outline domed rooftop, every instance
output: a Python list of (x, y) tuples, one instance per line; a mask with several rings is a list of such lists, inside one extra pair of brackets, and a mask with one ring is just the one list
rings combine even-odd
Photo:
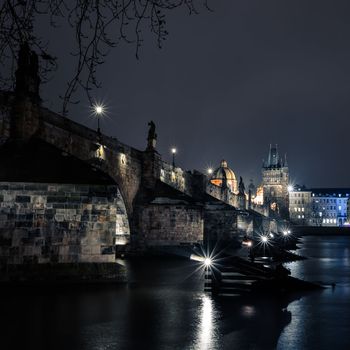
[(229, 168), (226, 160), (222, 160), (219, 168), (216, 169), (213, 173), (210, 180), (211, 183), (217, 186), (227, 186), (234, 193), (238, 192), (238, 189), (237, 182), (235, 174), (232, 169)]

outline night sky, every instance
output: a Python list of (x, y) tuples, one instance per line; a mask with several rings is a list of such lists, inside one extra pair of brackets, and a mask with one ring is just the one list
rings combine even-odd
[[(282, 155), (287, 152), (292, 182), (314, 187), (350, 187), (349, 139), (350, 89), (350, 2), (346, 0), (274, 0), (212, 1), (214, 13), (206, 12), (203, 8), (199, 16), (189, 16), (186, 10), (169, 12), (167, 21), (170, 34), (162, 50), (157, 49), (155, 40), (148, 35), (140, 53), (140, 60), (135, 60), (135, 46), (124, 44), (111, 51), (106, 63), (98, 71), (103, 87), (93, 93), (97, 100), (103, 100), (108, 108), (108, 116), (102, 124), (103, 132), (139, 149), (145, 149), (149, 119), (156, 122), (158, 137), (158, 151), (170, 162), (170, 146), (178, 147), (177, 162), (182, 168), (204, 170), (210, 165), (215, 168), (224, 157), (238, 176), (242, 176), (248, 186), (249, 178), (259, 181), (262, 161), (266, 157), (270, 143), (277, 143)], [(42, 87), (42, 95), (46, 106), (56, 111), (60, 109), (59, 94), (63, 94), (65, 83), (73, 72), (72, 59), (69, 55), (70, 45), (68, 33), (64, 29), (49, 33), (51, 53), (59, 58), (59, 69), (50, 83)], [(82, 93), (80, 105), (71, 106), (69, 117), (90, 127), (96, 127), (96, 121), (91, 118), (87, 100)]]

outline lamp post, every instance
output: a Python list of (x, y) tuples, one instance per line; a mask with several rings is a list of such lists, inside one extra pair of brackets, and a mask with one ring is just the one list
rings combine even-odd
[(104, 111), (104, 107), (101, 105), (95, 105), (94, 108), (95, 114), (97, 117), (97, 125), (98, 125), (97, 129), (97, 133), (99, 134), (101, 133), (100, 130), (100, 117), (103, 115)]
[(265, 256), (265, 249), (268, 244), (269, 244), (269, 240), (268, 236), (264, 234), (265, 235), (263, 235), (260, 237), (263, 248), (263, 253)]
[(172, 165), (174, 169), (175, 167), (175, 156), (177, 152), (177, 149), (176, 148), (172, 148), (171, 150), (172, 156)]

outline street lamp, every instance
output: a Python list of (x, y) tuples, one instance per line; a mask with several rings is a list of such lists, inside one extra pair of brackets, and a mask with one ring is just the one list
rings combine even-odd
[(172, 165), (174, 169), (175, 167), (175, 156), (177, 152), (177, 149), (176, 148), (172, 148), (171, 150), (172, 156)]
[(97, 122), (98, 126), (97, 129), (97, 133), (100, 134), (100, 117), (104, 114), (105, 110), (104, 106), (99, 104), (94, 104), (93, 107), (94, 112), (97, 117)]
[(210, 175), (212, 175), (213, 171), (213, 169), (212, 168), (208, 168), (207, 170), (207, 174)]

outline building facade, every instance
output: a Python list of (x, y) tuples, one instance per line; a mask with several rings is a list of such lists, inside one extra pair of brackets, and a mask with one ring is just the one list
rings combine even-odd
[(290, 205), (289, 209), (291, 222), (298, 225), (336, 227), (347, 226), (349, 221), (348, 216), (348, 204), (350, 193), (350, 189), (345, 188), (319, 188), (307, 189), (304, 187), (297, 186), (289, 193), (290, 201)]
[(309, 225), (309, 221), (312, 215), (311, 195), (311, 191), (305, 188), (306, 187), (295, 186), (292, 191), (289, 191), (289, 210), (290, 218), (291, 222), (295, 223), (299, 225)]

